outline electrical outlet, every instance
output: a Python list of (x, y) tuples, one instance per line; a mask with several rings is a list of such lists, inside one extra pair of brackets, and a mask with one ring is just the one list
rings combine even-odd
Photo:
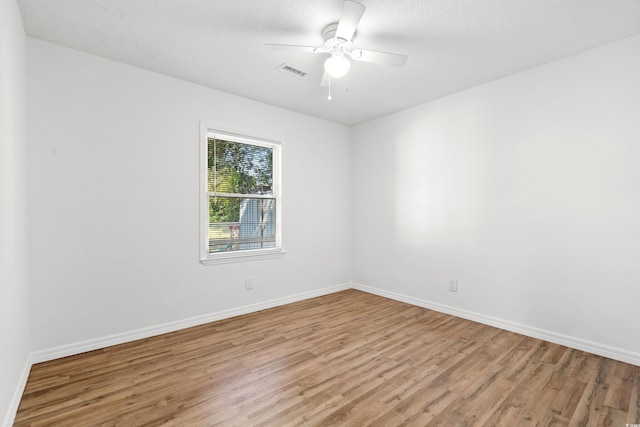
[(245, 280), (245, 290), (252, 290), (253, 288), (253, 278), (251, 277), (246, 277)]
[(448, 280), (448, 288), (450, 292), (457, 292), (458, 290), (458, 280), (456, 279), (451, 278), (449, 279)]

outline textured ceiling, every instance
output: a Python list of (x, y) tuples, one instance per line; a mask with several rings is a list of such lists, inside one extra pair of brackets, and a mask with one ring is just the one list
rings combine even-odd
[[(640, 33), (640, 0), (361, 0), (367, 8), (354, 38), (354, 45), (361, 48), (405, 54), (409, 57), (406, 65), (399, 69), (353, 61), (346, 84), (337, 81), (332, 88), (333, 101), (327, 101), (327, 89), (319, 86), (322, 75), (323, 55), (267, 51), (264, 43), (280, 43), (318, 46), (322, 44), (321, 30), (340, 16), (343, 0), (19, 0), (26, 31), (31, 36), (160, 73), (343, 124), (353, 125), (543, 64), (594, 47)], [(284, 62), (308, 73), (304, 78), (293, 77), (276, 69)]]

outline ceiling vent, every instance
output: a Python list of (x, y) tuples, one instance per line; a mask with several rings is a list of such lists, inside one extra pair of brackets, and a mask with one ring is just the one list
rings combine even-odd
[(302, 78), (306, 76), (308, 72), (305, 72), (294, 67), (289, 64), (285, 63), (284, 63), (277, 67), (277, 69), (291, 76), (296, 76), (294, 77)]

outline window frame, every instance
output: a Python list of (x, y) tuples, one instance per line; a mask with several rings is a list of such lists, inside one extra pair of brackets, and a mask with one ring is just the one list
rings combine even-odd
[[(202, 122), (200, 122), (200, 225), (199, 229), (200, 263), (204, 265), (210, 265), (278, 258), (282, 257), (285, 253), (282, 244), (282, 205), (281, 152), (282, 144), (277, 141), (245, 135), (220, 129)], [(209, 201), (211, 196), (215, 194), (208, 191), (208, 141), (210, 137), (233, 142), (271, 148), (273, 152), (273, 175), (272, 194), (268, 198), (275, 199), (275, 223), (276, 231), (274, 248), (241, 250), (213, 253), (209, 253)], [(253, 195), (237, 195), (241, 196), (247, 196), (254, 199)]]

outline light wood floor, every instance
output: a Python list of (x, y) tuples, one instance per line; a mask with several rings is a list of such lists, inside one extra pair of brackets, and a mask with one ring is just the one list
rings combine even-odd
[(33, 366), (16, 419), (16, 426), (215, 426), (259, 426), (314, 425), (318, 426), (483, 425), (525, 426), (552, 425), (624, 427), (626, 423), (640, 423), (640, 368), (476, 323), (349, 289), (343, 292)]

